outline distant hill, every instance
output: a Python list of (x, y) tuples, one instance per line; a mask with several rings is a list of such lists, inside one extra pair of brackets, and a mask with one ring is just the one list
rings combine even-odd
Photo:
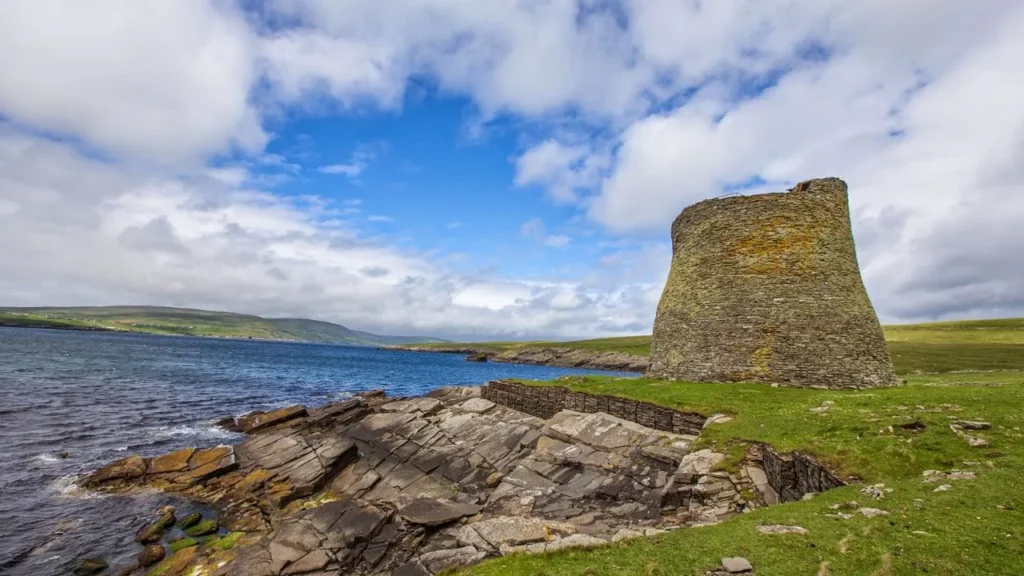
[(333, 343), (361, 346), (374, 346), (445, 341), (435, 338), (379, 335), (350, 329), (341, 325), (323, 321), (297, 318), (266, 318), (250, 315), (182, 308), (145, 306), (111, 306), (107, 307), (0, 307), (0, 326), (30, 327), (81, 330), (109, 331), (188, 336), (259, 339)]

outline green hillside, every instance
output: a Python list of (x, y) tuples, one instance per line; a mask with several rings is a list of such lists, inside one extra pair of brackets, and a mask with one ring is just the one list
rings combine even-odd
[[(897, 373), (901, 375), (1002, 370), (1024, 370), (1024, 319), (997, 319), (884, 326), (885, 334)], [(500, 351), (521, 347), (550, 347), (619, 352), (647, 357), (650, 352), (650, 335), (564, 342), (484, 342), (464, 345), (470, 347)], [(435, 344), (438, 347), (454, 347), (458, 344)]]
[(352, 330), (344, 326), (322, 321), (292, 318), (266, 318), (250, 315), (181, 308), (141, 306), (114, 306), (110, 307), (76, 307), (0, 308), (0, 326), (29, 327), (80, 330), (115, 331), (164, 335), (181, 335), (207, 337), (242, 338), (334, 343), (366, 346), (439, 341), (433, 338), (385, 336)]

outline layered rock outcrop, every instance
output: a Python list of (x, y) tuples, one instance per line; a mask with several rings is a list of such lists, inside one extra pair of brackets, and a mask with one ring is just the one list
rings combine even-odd
[(835, 177), (803, 182), (788, 192), (710, 199), (685, 208), (672, 225), (673, 262), (654, 323), (649, 376), (695, 381), (756, 381), (786, 385), (855, 388), (893, 385), (897, 383), (882, 330), (862, 282), (852, 236), (846, 183)]
[[(215, 534), (171, 543), (167, 558), (151, 570), (164, 576), (197, 572), (227, 576), (263, 576), (349, 574), (425, 575), (515, 552), (536, 553), (599, 545), (721, 519), (780, 500), (755, 455), (735, 474), (715, 469), (725, 457), (709, 450), (690, 450), (697, 436), (639, 424), (648, 405), (633, 403), (623, 419), (604, 412), (560, 409), (543, 419), (481, 397), (481, 388), (444, 388), (420, 398), (391, 399), (372, 393), (314, 410), (291, 408), (262, 418), (246, 439), (234, 446), (183, 450), (151, 459), (133, 456), (109, 465), (82, 481), (87, 487), (110, 492), (158, 488), (211, 505), (220, 515), (212, 530), (235, 534), (228, 549)], [(498, 402), (512, 403), (511, 388), (499, 386)], [(608, 408), (612, 400), (592, 400)]]

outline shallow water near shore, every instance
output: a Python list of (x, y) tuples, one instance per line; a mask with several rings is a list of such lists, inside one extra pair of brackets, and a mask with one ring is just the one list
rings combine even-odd
[(482, 384), (489, 380), (509, 377), (541, 379), (596, 371), (543, 366), (466, 362), (458, 355), (396, 351), (329, 345), (0, 328), (0, 574), (15, 576), (54, 576), (69, 573), (76, 558), (95, 555), (123, 565), (140, 549), (132, 543), (135, 531), (152, 518), (153, 511), (164, 504), (186, 505), (165, 495), (100, 496), (75, 489), (76, 476), (131, 453), (150, 456), (189, 446), (207, 446), (235, 441), (238, 437), (212, 425), (219, 417), (298, 403), (314, 406), (342, 398), (353, 392), (381, 388), (393, 396), (419, 395), (444, 385)]

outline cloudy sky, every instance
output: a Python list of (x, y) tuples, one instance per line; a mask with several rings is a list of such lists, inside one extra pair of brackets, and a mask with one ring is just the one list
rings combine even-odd
[(264, 0), (12, 0), (0, 8), (0, 305), (156, 304), (318, 318), (378, 332), (473, 338), (592, 337), (648, 332), (670, 259), (668, 225), (683, 206), (725, 192), (776, 191), (811, 177), (840, 176), (850, 183), (855, 232), (867, 286), (884, 322), (1024, 315), (1024, 2), (1008, 0)]

